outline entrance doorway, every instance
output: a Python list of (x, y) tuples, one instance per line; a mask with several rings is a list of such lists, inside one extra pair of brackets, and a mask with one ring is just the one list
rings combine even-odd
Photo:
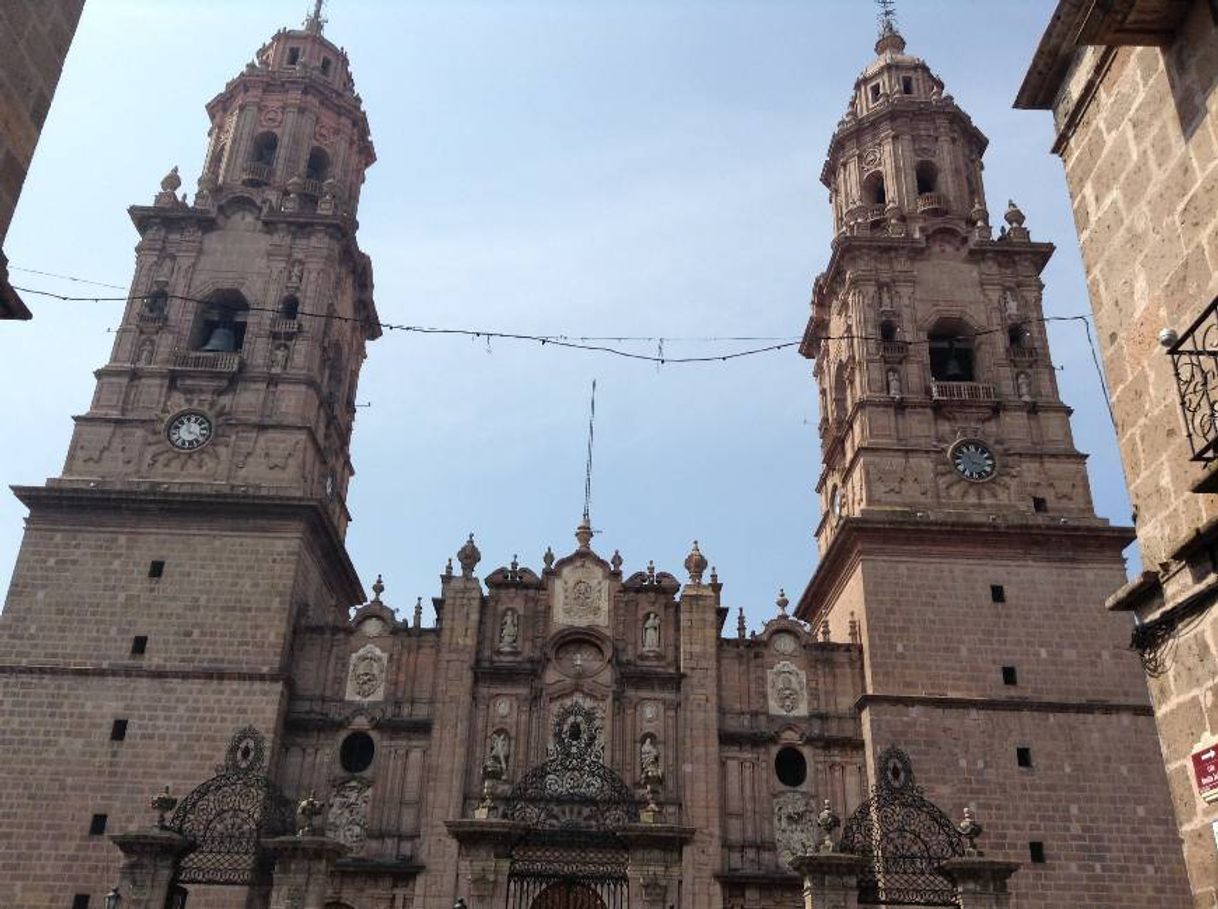
[(552, 884), (536, 897), (529, 909), (608, 909), (604, 901), (591, 888), (578, 883), (560, 882)]

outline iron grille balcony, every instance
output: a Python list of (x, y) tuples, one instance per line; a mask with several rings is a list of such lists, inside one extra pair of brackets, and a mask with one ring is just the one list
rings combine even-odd
[(1013, 363), (1017, 365), (1025, 366), (1034, 364), (1037, 360), (1038, 356), (1037, 348), (1030, 346), (1022, 347), (1010, 347), (1010, 358)]
[(300, 330), (300, 323), (297, 318), (277, 317), (271, 318), (270, 327), (272, 334), (277, 335), (289, 335), (294, 334)]
[(881, 353), (884, 359), (891, 362), (903, 360), (908, 355), (909, 343), (905, 341), (897, 340), (881, 340), (880, 344), (881, 348)]
[(273, 169), (271, 165), (251, 161), (244, 164), (241, 171), (242, 179), (246, 184), (255, 186), (269, 184), (271, 180)]
[(937, 215), (946, 213), (947, 207), (946, 200), (944, 196), (938, 193), (924, 193), (919, 195), (918, 200), (918, 210), (920, 214), (924, 214)]
[(303, 180), (303, 185), (302, 192), (307, 195), (319, 198), (322, 194), (322, 181), (306, 177)]
[(937, 400), (991, 402), (996, 400), (996, 392), (993, 385), (975, 382), (954, 382), (932, 381), (932, 399)]
[(1192, 460), (1208, 464), (1218, 458), (1218, 298), (1217, 296), (1168, 350), (1172, 363), (1186, 431), (1193, 454)]

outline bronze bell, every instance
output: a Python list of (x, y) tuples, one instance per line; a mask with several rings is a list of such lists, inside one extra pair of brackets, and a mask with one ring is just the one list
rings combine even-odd
[(949, 381), (958, 381), (963, 378), (964, 373), (960, 363), (956, 355), (954, 345), (948, 348), (949, 357), (945, 367), (945, 379)]
[(209, 338), (200, 350), (204, 352), (233, 352), (236, 348), (235, 336), (232, 326), (228, 324), (222, 324), (214, 328)]

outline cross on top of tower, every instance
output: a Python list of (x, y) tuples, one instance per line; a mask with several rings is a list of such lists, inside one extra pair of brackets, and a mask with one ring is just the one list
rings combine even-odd
[(888, 35), (897, 33), (896, 18), (896, 0), (875, 0), (878, 10), (877, 19), (879, 26), (879, 37), (884, 37)]
[(322, 14), (323, 8), (325, 4), (325, 0), (315, 0), (312, 11), (305, 17), (304, 26), (306, 32), (314, 34), (320, 34), (328, 20)]

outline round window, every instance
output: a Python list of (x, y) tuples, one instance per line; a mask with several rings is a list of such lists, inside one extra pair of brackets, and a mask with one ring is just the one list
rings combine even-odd
[(340, 764), (345, 771), (352, 773), (358, 773), (367, 769), (372, 763), (375, 752), (375, 744), (373, 739), (367, 732), (354, 732), (345, 737), (340, 746)]
[(774, 760), (775, 772), (779, 782), (788, 787), (798, 787), (806, 781), (807, 775), (807, 762), (801, 751), (796, 748), (788, 746), (779, 750)]

